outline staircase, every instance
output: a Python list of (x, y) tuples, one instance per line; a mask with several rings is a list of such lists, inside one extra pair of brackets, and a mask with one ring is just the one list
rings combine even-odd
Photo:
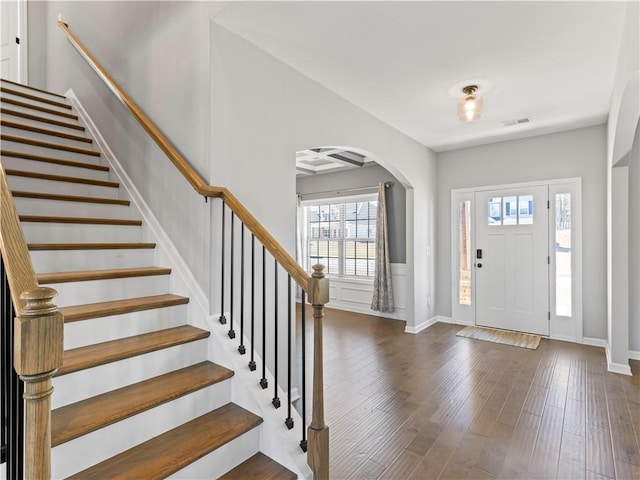
[(111, 478), (297, 478), (295, 474), (259, 451), (261, 417), (231, 402), (231, 384), (234, 372), (208, 360), (209, 331), (194, 327), (189, 317), (189, 298), (171, 293), (171, 269), (156, 264), (155, 247), (136, 212), (67, 100), (62, 96), (1, 80), (1, 157), (39, 284), (54, 288), (59, 294), (55, 301), (64, 317), (64, 360), (54, 379), (52, 422), (52, 478), (104, 479)]

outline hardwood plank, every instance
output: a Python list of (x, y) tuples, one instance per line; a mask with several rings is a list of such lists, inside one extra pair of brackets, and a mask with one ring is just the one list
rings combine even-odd
[(562, 440), (557, 475), (558, 478), (567, 479), (576, 479), (585, 478), (586, 474), (586, 441), (585, 437), (577, 435), (564, 431), (562, 434)]
[(14, 95), (22, 97), (28, 99), (37, 101), (51, 105), (66, 109), (71, 110), (71, 105), (63, 102), (54, 100), (40, 96), (31, 94), (12, 88), (1, 86), (0, 91), (2, 93)]
[(77, 371), (109, 363), (163, 349), (195, 341), (209, 337), (211, 332), (188, 325), (184, 325), (143, 334), (86, 346), (64, 351), (62, 365), (58, 370), (55, 376), (60, 376)]
[(425, 480), (439, 478), (446, 465), (454, 452), (454, 448), (446, 445), (435, 443), (410, 475), (409, 478), (413, 480)]
[(80, 125), (75, 124), (43, 117), (42, 116), (34, 115), (23, 112), (13, 110), (6, 108), (0, 108), (0, 113), (4, 115), (9, 115), (40, 122), (63, 127), (80, 131), (85, 131), (85, 127)]
[(143, 221), (139, 220), (117, 219), (101, 218), (73, 217), (46, 216), (29, 215), (20, 215), (19, 218), (21, 222), (52, 223), (77, 224), (109, 225), (136, 226), (141, 226)]
[(97, 157), (101, 155), (99, 151), (97, 151), (85, 148), (68, 145), (59, 144), (45, 141), (22, 137), (11, 135), (2, 134), (0, 137), (1, 140), (14, 142), (29, 145), (51, 149), (64, 151)]
[(262, 423), (263, 419), (231, 403), (224, 406), (150, 440), (69, 478), (71, 480), (103, 480), (107, 478), (120, 478), (139, 479), (164, 478), (178, 471), (191, 463)]
[(379, 477), (380, 479), (391, 480), (396, 480), (407, 479), (421, 461), (422, 457), (405, 449)]
[(116, 315), (186, 304), (189, 302), (189, 298), (181, 296), (168, 294), (153, 296), (139, 297), (128, 299), (71, 306), (61, 308), (60, 310), (63, 315), (65, 323)]
[(27, 244), (27, 246), (30, 251), (58, 251), (81, 250), (107, 250), (130, 249), (154, 249), (157, 245), (154, 243), (124, 243), (49, 243)]
[(43, 162), (79, 168), (89, 169), (99, 171), (109, 171), (109, 167), (105, 165), (85, 162), (81, 162), (68, 160), (44, 155), (40, 155), (26, 152), (19, 152), (2, 149), (0, 153), (3, 157), (11, 157)]
[(203, 362), (146, 380), (53, 410), (51, 418), (51, 436), (52, 446), (56, 446), (127, 418), (229, 378), (234, 375), (232, 371), (210, 362)]
[(5, 169), (7, 175), (8, 175), (54, 181), (72, 183), (107, 187), (114, 188), (119, 188), (119, 183), (117, 182), (107, 181), (81, 177), (66, 176), (19, 170), (11, 169)]
[(37, 279), (40, 284), (48, 284), (87, 281), (113, 279), (150, 276), (167, 275), (171, 273), (171, 269), (163, 267), (139, 267), (137, 268), (127, 268), (79, 271), (44, 273), (37, 274)]
[(616, 478), (615, 471), (615, 466), (610, 432), (608, 427), (604, 427), (597, 425), (588, 425), (586, 434), (586, 466), (587, 470), (609, 478)]
[(282, 465), (260, 452), (259, 452), (230, 471), (220, 477), (219, 480), (290, 480), (297, 479), (297, 475)]
[(43, 199), (54, 201), (61, 201), (78, 202), (89, 203), (108, 204), (128, 206), (130, 205), (130, 201), (128, 200), (94, 197), (58, 194), (52, 194), (35, 192), (19, 191), (12, 191), (13, 197)]

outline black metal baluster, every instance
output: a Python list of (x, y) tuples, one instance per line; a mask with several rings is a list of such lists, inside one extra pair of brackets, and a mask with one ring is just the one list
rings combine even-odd
[(268, 387), (268, 382), (266, 378), (266, 302), (266, 261), (265, 263), (266, 255), (266, 250), (263, 244), (262, 253), (262, 360), (263, 358), (262, 377), (259, 383), (264, 390)]
[(2, 443), (1, 447), (2, 463), (6, 463), (6, 478), (10, 480), (21, 480), (24, 476), (24, 431), (23, 427), (24, 419), (24, 404), (23, 399), (24, 385), (15, 371), (13, 359), (14, 345), (14, 322), (15, 312), (4, 265), (1, 261), (0, 273), (2, 305), (1, 315), (2, 329), (2, 385), (0, 415), (2, 415)]
[(302, 290), (301, 295), (301, 364), (302, 374), (301, 397), (302, 423), (302, 439), (300, 442), (300, 446), (303, 452), (307, 452), (306, 425), (306, 333), (306, 295), (304, 290)]
[(274, 257), (274, 396), (272, 400), (272, 404), (276, 409), (280, 407), (281, 403), (278, 394), (278, 264), (276, 259)]
[(234, 339), (236, 335), (233, 328), (233, 324), (234, 294), (234, 265), (235, 261), (234, 252), (234, 218), (235, 216), (233, 211), (231, 211), (230, 238), (230, 253), (231, 257), (230, 262), (230, 316), (229, 323), (230, 327), (228, 332), (228, 336), (230, 339)]
[(219, 323), (225, 325), (227, 322), (226, 318), (224, 314), (224, 292), (225, 270), (225, 204), (222, 200), (222, 245), (221, 252), (222, 250), (221, 267), (221, 311), (219, 319)]
[(245, 270), (244, 257), (244, 248), (245, 250), (244, 234), (245, 228), (244, 223), (241, 223), (241, 263), (240, 302), (241, 300), (240, 309), (240, 344), (238, 348), (238, 352), (242, 355), (246, 354), (246, 349), (244, 345), (244, 279), (245, 275), (244, 268)]
[(251, 350), (251, 359), (248, 364), (249, 369), (252, 371), (256, 371), (256, 363), (254, 357), (255, 345), (254, 340), (255, 326), (254, 322), (255, 318), (255, 236), (256, 235), (252, 234), (251, 253), (251, 331), (250, 335), (251, 341), (250, 340)]
[(291, 415), (292, 404), (291, 393), (292, 359), (292, 299), (291, 278), (290, 274), (287, 275), (288, 301), (288, 315), (287, 319), (288, 323), (287, 330), (287, 383), (288, 405), (288, 416), (285, 420), (285, 424), (289, 430), (294, 428), (294, 421)]

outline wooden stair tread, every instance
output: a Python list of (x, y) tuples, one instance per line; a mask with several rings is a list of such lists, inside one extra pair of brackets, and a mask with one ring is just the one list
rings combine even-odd
[(53, 410), (51, 417), (51, 439), (53, 447), (132, 416), (229, 378), (233, 375), (233, 371), (213, 363), (207, 361), (174, 371), (102, 394)]
[(154, 249), (157, 245), (154, 243), (127, 243), (123, 242), (121, 243), (36, 243), (27, 244), (27, 246), (30, 251), (47, 251), (88, 250), (107, 250), (130, 249)]
[(176, 472), (257, 426), (262, 423), (262, 419), (250, 412), (232, 403), (226, 405), (149, 440), (68, 478), (76, 480), (102, 480), (108, 478), (151, 479), (164, 478)]
[(52, 157), (30, 153), (9, 151), (3, 148), (0, 153), (3, 157), (12, 157), (44, 162), (74, 167), (103, 171), (109, 171), (109, 167), (105, 165), (81, 162)]
[(63, 95), (58, 93), (52, 92), (35, 87), (17, 82), (3, 78), (0, 78), (2, 82), (22, 87), (23, 88), (38, 92), (49, 94), (55, 96), (62, 98), (67, 98)]
[(19, 215), (20, 222), (54, 223), (85, 224), (104, 225), (142, 226), (142, 220), (115, 219), (103, 218), (75, 217), (42, 216), (39, 215)]
[(296, 474), (274, 460), (260, 452), (258, 452), (247, 460), (220, 477), (218, 480), (293, 480), (298, 478)]
[(171, 294), (164, 294), (152, 296), (139, 297), (128, 299), (94, 303), (64, 307), (59, 310), (63, 315), (65, 323), (109, 316), (162, 308), (187, 304), (190, 298)]
[(131, 202), (129, 200), (95, 197), (80, 196), (72, 195), (22, 191), (12, 191), (13, 197), (43, 199), (55, 201), (59, 201), (82, 202), (87, 203), (108, 204), (128, 206)]
[(188, 325), (184, 325), (138, 335), (80, 347), (64, 351), (63, 356), (63, 363), (55, 374), (59, 376), (132, 357), (202, 339), (209, 337), (211, 332)]
[(71, 152), (81, 154), (99, 157), (101, 152), (85, 148), (49, 142), (23, 137), (2, 134), (0, 137), (1, 140), (15, 142), (40, 147)]
[(171, 268), (163, 267), (138, 267), (136, 268), (126, 268), (76, 271), (59, 272), (45, 273), (40, 273), (36, 275), (38, 281), (40, 285), (47, 284), (86, 281), (127, 278), (162, 275), (167, 275), (171, 273)]
[(0, 121), (0, 125), (7, 127), (14, 128), (57, 137), (73, 140), (86, 143), (93, 143), (93, 140), (90, 138), (49, 129), (35, 126), (14, 121), (3, 119)]
[(10, 169), (5, 169), (6, 175), (45, 180), (90, 185), (112, 188), (119, 188), (119, 183), (115, 182), (88, 178), (67, 176), (20, 170)]
[(86, 131), (84, 126), (44, 117), (36, 115), (18, 111), (13, 110), (6, 108), (0, 108), (0, 113), (5, 115), (9, 115), (31, 120), (46, 123), (63, 127), (73, 129), (80, 131)]
[(60, 111), (20, 101), (3, 97), (1, 97), (0, 102), (12, 105), (31, 109), (45, 113), (53, 115), (57, 115), (62, 117), (71, 119), (78, 120), (78, 116), (77, 115)]
[(8, 87), (0, 86), (0, 92), (2, 93), (14, 95), (31, 100), (37, 101), (51, 105), (66, 109), (71, 110), (72, 106), (63, 102), (28, 93)]

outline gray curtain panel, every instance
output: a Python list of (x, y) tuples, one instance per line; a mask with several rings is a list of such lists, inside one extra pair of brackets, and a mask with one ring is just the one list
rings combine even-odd
[(376, 225), (376, 257), (373, 296), (371, 305), (371, 309), (375, 311), (386, 312), (394, 312), (394, 306), (391, 269), (390, 267), (387, 219), (386, 198), (386, 192), (384, 183), (379, 183), (378, 188), (378, 209)]

